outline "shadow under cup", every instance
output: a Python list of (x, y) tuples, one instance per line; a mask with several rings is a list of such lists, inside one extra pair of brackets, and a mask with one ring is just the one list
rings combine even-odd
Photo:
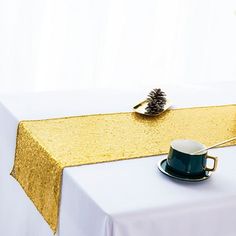
[[(217, 163), (217, 159), (218, 158), (207, 155), (207, 151), (200, 153), (192, 155), (191, 153), (193, 153), (200, 150), (205, 148), (206, 147), (202, 144), (192, 140), (174, 140), (171, 144), (167, 160), (167, 168), (179, 174), (189, 176), (202, 176), (206, 174), (206, 172), (210, 171), (214, 171), (216, 168)], [(208, 168), (207, 165), (207, 159), (211, 159), (215, 162), (212, 168)]]

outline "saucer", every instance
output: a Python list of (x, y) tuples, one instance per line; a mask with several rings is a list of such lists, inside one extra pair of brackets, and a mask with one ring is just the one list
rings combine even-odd
[(204, 175), (200, 176), (190, 176), (182, 175), (171, 170), (167, 167), (167, 159), (163, 159), (165, 160), (161, 160), (158, 165), (158, 169), (164, 174), (175, 179), (181, 180), (184, 181), (196, 182), (201, 181), (208, 179), (211, 175), (211, 173), (209, 172), (204, 173)]
[(171, 101), (167, 99), (166, 103), (163, 109), (163, 111), (162, 111), (157, 114), (148, 114), (146, 110), (146, 108), (148, 104), (148, 100), (147, 99), (143, 101), (133, 107), (133, 110), (138, 113), (142, 115), (151, 116), (157, 116), (164, 112), (171, 107)]

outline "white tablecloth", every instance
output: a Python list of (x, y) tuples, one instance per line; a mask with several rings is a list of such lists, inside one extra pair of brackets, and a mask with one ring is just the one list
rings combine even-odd
[[(157, 169), (157, 162), (165, 156), (160, 156), (69, 168), (64, 169), (63, 180), (59, 230), (56, 236), (168, 236), (173, 235), (180, 236), (236, 236), (236, 146), (211, 150), (210, 154), (219, 156), (219, 167), (209, 180), (197, 183), (191, 183), (175, 181), (160, 173)], [(20, 120), (27, 119), (38, 119), (95, 113), (127, 111), (149, 91), (122, 91), (124, 92), (100, 90), (97, 91), (57, 92), (34, 94), (16, 94), (0, 96), (0, 232), (0, 236), (52, 236), (53, 234), (49, 227), (20, 186), (9, 174), (13, 165), (17, 125)], [(233, 83), (206, 88), (184, 86), (166, 88), (167, 92), (174, 102), (174, 107), (188, 107), (193, 106), (231, 104), (236, 102), (236, 97), (235, 93), (236, 83)]]

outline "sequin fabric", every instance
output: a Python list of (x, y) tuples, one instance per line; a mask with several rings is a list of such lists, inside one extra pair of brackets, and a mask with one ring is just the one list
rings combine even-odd
[[(156, 117), (150, 117), (139, 115), (135, 113), (125, 113), (103, 114), (43, 120), (27, 121), (21, 121), (18, 127), (16, 151), (14, 166), (11, 175), (19, 182), (23, 189), (55, 233), (57, 229), (59, 212), (61, 189), (62, 176), (63, 168), (72, 166), (76, 166), (129, 159), (164, 154), (168, 153), (170, 142), (175, 139), (191, 139), (196, 140), (208, 146), (223, 140), (236, 136), (236, 105), (226, 105), (222, 106), (201, 107), (169, 110), (161, 115)], [(232, 142), (225, 145), (235, 145), (236, 142)]]

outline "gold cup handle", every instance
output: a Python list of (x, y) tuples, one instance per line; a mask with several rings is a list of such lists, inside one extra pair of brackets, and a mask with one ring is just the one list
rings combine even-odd
[(206, 158), (206, 159), (210, 159), (214, 160), (214, 164), (212, 168), (205, 167), (205, 171), (215, 171), (217, 167), (218, 163), (218, 158), (216, 157), (207, 155)]

